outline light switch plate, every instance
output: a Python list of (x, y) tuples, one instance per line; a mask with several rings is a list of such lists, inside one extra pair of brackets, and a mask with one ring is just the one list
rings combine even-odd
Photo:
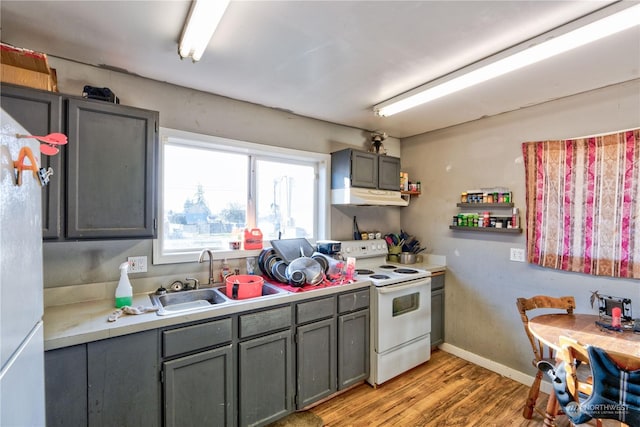
[(525, 262), (525, 250), (521, 248), (510, 248), (510, 259), (511, 261), (520, 262)]
[(128, 272), (132, 273), (136, 273), (147, 272), (147, 256), (138, 256), (134, 257), (128, 257), (129, 268)]

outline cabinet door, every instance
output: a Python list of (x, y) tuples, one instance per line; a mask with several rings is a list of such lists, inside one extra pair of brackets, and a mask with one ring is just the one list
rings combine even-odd
[(241, 426), (263, 425), (276, 420), (292, 412), (293, 388), (293, 369), (291, 341), (291, 331), (287, 330), (279, 333), (273, 334), (239, 343), (239, 376), (238, 380), (239, 388), (239, 400), (238, 404), (239, 422)]
[(433, 347), (444, 342), (444, 289), (440, 289), (431, 292), (431, 328), (432, 326), (431, 335), (431, 346)]
[(94, 342), (87, 344), (88, 390), (88, 410), (89, 426), (159, 426), (161, 410), (160, 402), (161, 396), (159, 376), (159, 340), (157, 330), (152, 330)]
[(234, 368), (232, 360), (232, 345), (227, 346), (183, 357), (163, 364), (164, 390), (164, 427), (193, 426), (235, 426), (233, 404), (233, 374)]
[(336, 328), (335, 317), (325, 320), (298, 327), (297, 332), (297, 408), (301, 409), (335, 392), (337, 375), (336, 370), (337, 355), (336, 348)]
[(155, 220), (156, 216), (157, 130), (158, 113), (104, 102), (79, 99), (68, 99), (68, 123), (69, 141), (67, 175), (67, 237), (72, 239), (109, 238), (154, 238), (156, 233)]
[[(3, 84), (1, 88), (1, 107), (24, 127), (26, 131), (32, 135), (46, 135), (50, 133), (62, 131), (61, 109), (62, 103), (62, 97), (54, 93), (32, 89), (12, 86)], [(50, 178), (49, 184), (43, 188), (42, 206), (43, 212), (42, 217), (43, 239), (56, 239), (62, 236), (61, 204), (64, 169), (63, 160), (66, 147), (62, 146), (59, 154), (52, 156), (41, 155), (40, 166), (46, 169), (51, 167), (54, 173)]]
[(352, 151), (351, 160), (351, 183), (352, 187), (376, 188), (378, 184), (378, 159), (376, 154), (366, 152)]
[(47, 427), (87, 426), (87, 357), (86, 344), (46, 351), (44, 355), (45, 369), (45, 393), (46, 423)]
[(400, 191), (400, 158), (385, 156), (379, 156), (378, 159), (379, 163), (378, 174), (378, 188), (387, 190)]
[(369, 309), (339, 316), (338, 321), (338, 389), (341, 390), (367, 378), (369, 375), (369, 356), (370, 352), (369, 343)]

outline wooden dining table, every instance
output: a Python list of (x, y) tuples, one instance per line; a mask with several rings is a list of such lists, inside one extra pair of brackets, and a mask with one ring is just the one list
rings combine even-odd
[[(530, 318), (528, 325), (530, 332), (539, 340), (558, 351), (560, 350), (559, 340), (561, 336), (568, 337), (584, 345), (590, 345), (599, 347), (607, 351), (612, 351), (640, 357), (640, 333), (635, 333), (630, 329), (625, 329), (621, 332), (609, 330), (596, 325), (596, 321), (610, 323), (596, 315), (584, 314), (546, 314)], [(544, 426), (553, 426), (558, 407), (555, 393), (551, 391), (547, 405), (544, 422)]]

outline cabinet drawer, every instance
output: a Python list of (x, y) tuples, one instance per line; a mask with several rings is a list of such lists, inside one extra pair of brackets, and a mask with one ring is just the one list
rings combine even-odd
[(291, 327), (291, 306), (287, 306), (254, 313), (242, 315), (239, 318), (239, 337), (244, 338), (281, 329)]
[(325, 298), (319, 300), (301, 303), (296, 305), (296, 322), (299, 324), (331, 317), (334, 315), (335, 299), (333, 296)]
[(163, 332), (163, 348), (162, 353), (163, 357), (168, 357), (204, 348), (222, 344), (231, 341), (232, 335), (232, 324), (231, 317), (210, 322), (164, 331)]
[(434, 273), (431, 278), (431, 287), (432, 291), (438, 290), (444, 288), (445, 280), (445, 276), (444, 272), (440, 273)]
[(338, 309), (339, 313), (349, 312), (369, 307), (370, 290), (367, 287), (366, 289), (344, 294), (338, 296)]

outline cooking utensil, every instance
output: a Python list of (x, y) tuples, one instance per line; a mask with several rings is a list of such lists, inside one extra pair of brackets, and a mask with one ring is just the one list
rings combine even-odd
[(407, 252), (403, 252), (398, 255), (399, 257), (399, 262), (402, 264), (414, 264), (416, 261), (416, 255), (413, 253)]
[(290, 263), (297, 258), (302, 256), (309, 257), (313, 254), (314, 250), (313, 246), (304, 238), (293, 238), (291, 239), (286, 239), (272, 240), (271, 245), (280, 258), (284, 260), (285, 262)]
[(294, 271), (300, 271), (304, 273), (306, 279), (306, 283), (312, 285), (318, 285), (323, 279), (323, 274), (322, 267), (318, 261), (310, 257), (300, 257), (290, 262), (285, 272), (290, 281)]
[(304, 286), (306, 279), (305, 275), (302, 271), (298, 270), (296, 270), (292, 272), (289, 280), (289, 284), (296, 287), (300, 287)]
[(361, 240), (361, 236), (357, 222), (356, 217), (355, 215), (353, 218), (353, 239), (356, 240)]
[(286, 276), (286, 272), (287, 264), (282, 260), (280, 260), (275, 262), (272, 268), (272, 274), (275, 279), (282, 283), (287, 283), (288, 281), (287, 277)]

